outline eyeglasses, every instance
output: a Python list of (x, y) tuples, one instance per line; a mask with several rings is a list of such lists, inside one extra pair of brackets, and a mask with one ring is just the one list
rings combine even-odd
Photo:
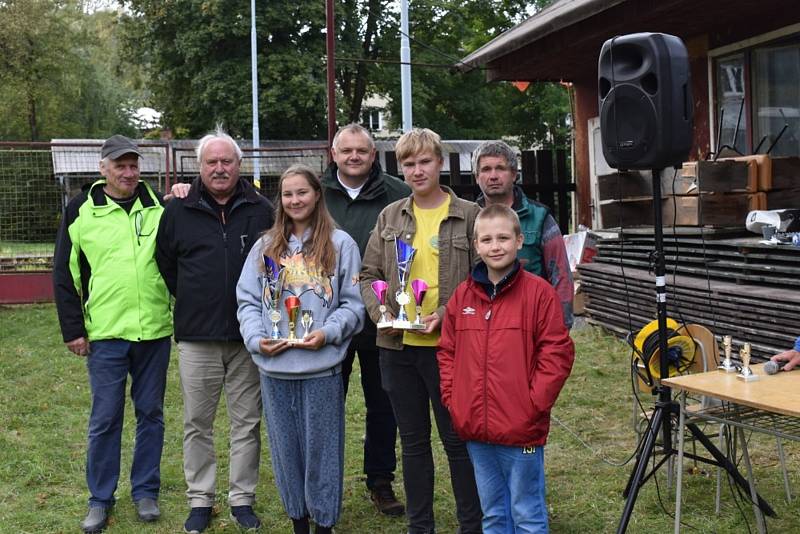
[(153, 232), (152, 228), (148, 233), (144, 233), (142, 228), (143, 222), (143, 216), (141, 211), (136, 211), (134, 219), (135, 230), (137, 238), (137, 244), (141, 247), (141, 237), (149, 237)]

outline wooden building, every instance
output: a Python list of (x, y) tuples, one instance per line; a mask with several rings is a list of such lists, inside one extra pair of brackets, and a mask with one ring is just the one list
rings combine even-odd
[(694, 132), (690, 160), (703, 159), (719, 145), (730, 145), (743, 154), (752, 154), (757, 147), (762, 154), (786, 125), (786, 130), (772, 149), (771, 155), (800, 156), (800, 3), (787, 0), (727, 0), (556, 0), (553, 4), (493, 40), (463, 59), (462, 70), (478, 67), (486, 67), (488, 80), (531, 81), (562, 81), (572, 83), (575, 138), (575, 167), (577, 222), (596, 228), (597, 214), (595, 177), (608, 171), (599, 143), (597, 64), (601, 45), (613, 36), (641, 32), (660, 32), (675, 35), (683, 39), (689, 52), (694, 104)]

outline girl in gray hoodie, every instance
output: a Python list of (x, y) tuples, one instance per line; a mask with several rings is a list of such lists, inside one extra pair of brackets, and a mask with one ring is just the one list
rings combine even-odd
[[(356, 243), (344, 232), (337, 229), (325, 206), (320, 182), (313, 170), (303, 165), (292, 165), (280, 178), (275, 224), (253, 247), (245, 263), (237, 286), (238, 316), (243, 339), (260, 371), (263, 405), (276, 482), (285, 510), (292, 520), (295, 533), (309, 533), (309, 519), (316, 523), (316, 534), (329, 533), (339, 517), (342, 501), (344, 438), (344, 399), (340, 371), (350, 339), (363, 328), (364, 310), (359, 288), (360, 255)], [(293, 326), (295, 341), (286, 341), (290, 336), (290, 309), (296, 309)], [(313, 322), (303, 321), (304, 316), (311, 318)]]

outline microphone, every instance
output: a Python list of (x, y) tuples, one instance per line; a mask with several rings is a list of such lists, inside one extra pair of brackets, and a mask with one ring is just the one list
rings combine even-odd
[(768, 375), (773, 375), (781, 371), (788, 362), (784, 361), (777, 361), (769, 360), (764, 364), (763, 368), (764, 372)]

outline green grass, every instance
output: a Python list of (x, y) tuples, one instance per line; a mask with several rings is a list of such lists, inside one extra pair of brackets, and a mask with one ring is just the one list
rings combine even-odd
[[(86, 423), (89, 409), (89, 394), (84, 361), (68, 353), (61, 342), (53, 305), (0, 307), (0, 533), (77, 532), (86, 504), (84, 473)], [(546, 461), (551, 527), (553, 533), (602, 533), (615, 531), (624, 502), (620, 495), (631, 469), (605, 464), (602, 459), (620, 462), (629, 456), (637, 440), (631, 424), (631, 398), (627, 351), (618, 341), (596, 329), (586, 328), (573, 332), (577, 347), (576, 367), (553, 413), (570, 431), (554, 421), (546, 454)], [(137, 522), (130, 500), (128, 480), (133, 424), (131, 408), (126, 411), (122, 474), (111, 533), (156, 533), (179, 532), (187, 512), (182, 471), (181, 404), (176, 362), (172, 362), (166, 401), (166, 440), (162, 465), (162, 520), (150, 526)], [(363, 398), (354, 375), (348, 399), (344, 505), (338, 533), (404, 533), (405, 520), (380, 517), (368, 501), (361, 472), (361, 453), (364, 419)], [(755, 533), (752, 508), (743, 504), (739, 510), (726, 484), (723, 493), (723, 511), (715, 517), (713, 499), (715, 484), (713, 473), (685, 476), (684, 520), (701, 532), (736, 533), (747, 532), (746, 520)], [(774, 439), (754, 434), (749, 442), (760, 491), (780, 514), (779, 519), (767, 519), (770, 533), (800, 531), (795, 505), (785, 505)], [(642, 488), (628, 532), (672, 532), (672, 519), (661, 510), (658, 494), (667, 510), (673, 511), (674, 491), (668, 490), (664, 468)], [(256, 510), (266, 525), (262, 532), (291, 532), (291, 526), (281, 507), (270, 471), (269, 450), (264, 450)], [(220, 409), (217, 424), (219, 514), (208, 533), (238, 532), (229, 520), (226, 501), (227, 438), (225, 409)], [(455, 532), (456, 525), (446, 460), (437, 439), (436, 444), (436, 511), (438, 532)], [(799, 488), (800, 447), (793, 443), (785, 446), (793, 487)], [(593, 448), (593, 452), (580, 443), (574, 433)], [(653, 404), (648, 395), (643, 402)]]

